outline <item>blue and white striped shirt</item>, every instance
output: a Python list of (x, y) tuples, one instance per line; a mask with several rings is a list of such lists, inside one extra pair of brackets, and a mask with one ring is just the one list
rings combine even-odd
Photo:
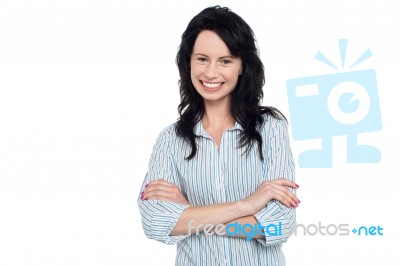
[[(142, 192), (145, 185), (151, 181), (162, 178), (171, 183), (178, 185), (191, 205), (201, 206), (242, 200), (250, 195), (260, 186), (263, 181), (283, 177), (294, 181), (295, 169), (290, 147), (287, 129), (287, 122), (283, 119), (277, 119), (265, 114), (263, 124), (260, 130), (263, 141), (263, 162), (260, 158), (257, 145), (253, 144), (248, 155), (244, 154), (246, 147), (238, 148), (239, 134), (242, 128), (237, 121), (233, 128), (224, 131), (221, 139), (219, 151), (210, 135), (203, 129), (201, 121), (195, 127), (193, 132), (200, 137), (196, 139), (198, 149), (195, 157), (191, 160), (184, 160), (191, 150), (190, 145), (175, 134), (175, 125), (171, 125), (163, 130), (158, 137), (151, 156), (148, 171), (141, 189)], [(197, 234), (174, 236), (169, 236), (183, 211), (188, 205), (158, 200), (141, 200), (139, 195), (138, 202), (140, 209), (144, 231), (148, 238), (168, 244), (177, 244), (176, 265), (204, 265), (208, 266), (217, 265), (259, 265), (280, 266), (285, 265), (285, 259), (281, 249), (282, 243), (286, 242), (295, 229), (295, 209), (287, 207), (275, 200), (270, 201), (265, 207), (255, 214), (256, 219), (264, 226), (272, 223), (277, 224), (281, 221), (282, 227), (282, 234), (278, 236), (271, 236), (266, 233), (265, 239), (257, 239), (247, 240), (242, 238), (214, 235)]]

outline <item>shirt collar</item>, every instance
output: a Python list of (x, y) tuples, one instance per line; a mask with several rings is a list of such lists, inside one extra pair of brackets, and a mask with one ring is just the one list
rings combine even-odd
[[(195, 125), (194, 130), (195, 135), (200, 136), (206, 137), (210, 137), (210, 136), (204, 128), (203, 128), (201, 120)], [(226, 130), (227, 131), (239, 130), (243, 131), (243, 129), (241, 125), (236, 121), (234, 126), (233, 127)]]

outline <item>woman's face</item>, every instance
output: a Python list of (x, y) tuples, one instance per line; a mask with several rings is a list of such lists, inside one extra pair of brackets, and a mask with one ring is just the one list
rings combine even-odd
[(228, 103), (229, 98), (236, 85), (242, 69), (242, 60), (232, 56), (228, 48), (222, 39), (215, 33), (209, 30), (203, 30), (198, 36), (195, 42), (192, 55), (191, 56), (191, 79), (194, 86), (197, 91), (203, 98), (206, 103), (219, 103), (224, 104)]

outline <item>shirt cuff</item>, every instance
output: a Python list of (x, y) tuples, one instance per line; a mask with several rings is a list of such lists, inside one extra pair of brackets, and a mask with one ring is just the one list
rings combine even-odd
[(267, 205), (254, 215), (258, 222), (263, 226), (265, 237), (256, 240), (264, 246), (267, 246), (281, 244), (287, 241), (295, 229), (296, 223), (295, 209), (287, 207), (278, 201), (272, 199)]
[(151, 238), (167, 244), (172, 245), (177, 243), (190, 235), (182, 235), (170, 236), (170, 234), (176, 225), (182, 213), (189, 205), (172, 202), (156, 200), (149, 200), (155, 202), (154, 208), (154, 212), (152, 216), (151, 229)]

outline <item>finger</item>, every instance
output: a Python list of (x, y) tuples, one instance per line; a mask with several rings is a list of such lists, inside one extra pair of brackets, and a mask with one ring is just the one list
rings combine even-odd
[(291, 200), (295, 202), (296, 206), (297, 207), (300, 202), (300, 201), (297, 197), (297, 196), (293, 190), (292, 188), (288, 187), (283, 187), (285, 191), (287, 196), (291, 198)]
[(149, 196), (151, 197), (143, 198), (143, 200), (156, 200), (167, 201), (171, 201), (169, 198), (161, 196)]
[(267, 193), (271, 195), (271, 198), (279, 201), (286, 206), (290, 208), (297, 207), (299, 202), (296, 196), (291, 190), (292, 188), (285, 185), (283, 184), (287, 184), (287, 180), (279, 179), (275, 179), (277, 180), (263, 182), (263, 183), (259, 189), (263, 193)]
[(284, 187), (284, 189), (283, 194), (291, 205), (293, 207), (298, 207), (298, 205), (300, 202), (297, 197), (288, 187)]
[(153, 184), (150, 186), (146, 187), (144, 191), (142, 191), (146, 194), (156, 191), (163, 191), (166, 193), (168, 193), (176, 196), (177, 197), (183, 195), (179, 188), (175, 185), (169, 186), (171, 185), (159, 184)]
[(298, 205), (295, 200), (295, 199), (292, 198), (290, 194), (285, 191), (277, 190), (275, 193), (274, 198), (279, 201), (286, 206), (290, 208), (293, 208), (298, 206)]
[(284, 197), (281, 196), (277, 197), (277, 200), (287, 207), (290, 208), (297, 208), (299, 205), (294, 200), (289, 197)]
[(148, 192), (144, 192), (142, 197), (144, 200), (149, 199), (162, 199), (160, 198), (170, 201), (174, 199), (173, 194), (168, 191), (160, 190), (155, 190)]
[(276, 179), (269, 181), (275, 183), (282, 185), (291, 187), (295, 189), (299, 188), (299, 185), (292, 181), (288, 179), (284, 178), (280, 178)]
[(295, 194), (290, 191), (288, 187), (280, 186), (282, 185), (278, 185), (273, 187), (273, 197), (288, 207), (298, 207), (298, 205), (300, 202), (297, 198)]
[(152, 187), (156, 185), (173, 186), (175, 185), (173, 184), (172, 184), (167, 181), (163, 179), (159, 179), (151, 181), (144, 186), (144, 189), (147, 189), (148, 187)]
[(176, 184), (173, 184), (163, 179), (156, 179), (158, 180), (154, 180), (150, 182), (146, 185), (146, 187), (158, 184), (163, 184), (168, 186), (172, 186)]
[(160, 184), (156, 183), (158, 184), (154, 184), (147, 186), (144, 190), (144, 192), (147, 193), (157, 190), (161, 190), (170, 193), (172, 193), (176, 191), (176, 186), (172, 186), (163, 184)]
[(146, 193), (143, 193), (141, 199), (144, 200), (154, 199), (158, 200), (171, 201), (183, 204), (189, 204), (185, 197), (183, 195), (176, 193), (172, 193), (168, 191), (158, 190), (154, 190), (154, 191)]
[(271, 191), (278, 190), (284, 192), (288, 192), (294, 193), (294, 191), (292, 192), (292, 188), (284, 184), (287, 184), (287, 182), (280, 180), (274, 180), (272, 181), (265, 181), (262, 185), (261, 187), (266, 190), (273, 190)]

